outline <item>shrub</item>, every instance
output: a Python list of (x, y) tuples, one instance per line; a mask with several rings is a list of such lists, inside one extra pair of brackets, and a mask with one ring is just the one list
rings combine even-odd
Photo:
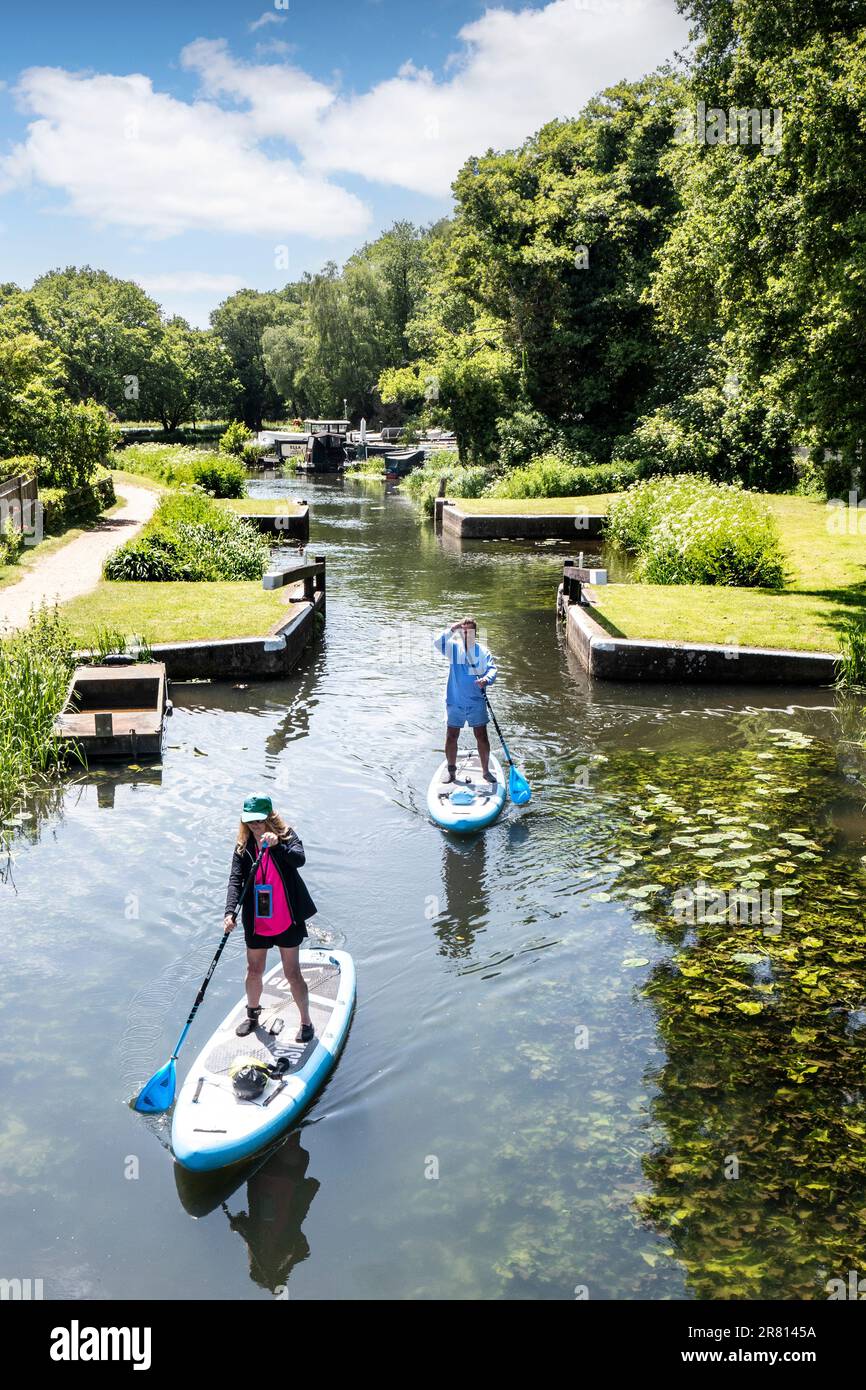
[(251, 466), (257, 466), (267, 455), (270, 451), (270, 446), (255, 444), (246, 446), (243, 450), (242, 455), (244, 464)]
[(466, 467), (461, 465), (456, 452), (442, 451), (426, 462), (423, 467), (413, 470), (400, 486), (419, 505), (427, 515), (433, 515), (435, 498), (438, 494), (441, 478), (445, 476), (448, 493), (455, 497), (476, 497), (482, 494), (491, 477), (490, 471), (480, 466)]
[(244, 496), (246, 491), (247, 475), (244, 466), (233, 458), (227, 458), (209, 454), (192, 463), (192, 476), (195, 483), (217, 498), (239, 498)]
[(664, 406), (639, 420), (631, 434), (615, 440), (613, 459), (640, 464), (642, 477), (687, 472), (703, 473), (716, 480), (741, 481), (745, 486), (772, 492), (791, 487), (795, 479), (793, 452), (793, 416), (755, 395), (736, 389), (729, 394), (714, 384), (687, 395), (675, 407)]
[(24, 547), (24, 537), (22, 532), (18, 529), (12, 516), (8, 516), (0, 536), (0, 565), (12, 565), (16, 564)]
[(778, 588), (784, 583), (784, 566), (775, 520), (762, 500), (734, 485), (718, 484), (691, 474), (675, 479), (654, 479), (638, 483), (610, 504), (607, 534), (638, 556), (634, 578), (650, 584), (716, 584)]
[(511, 469), (496, 480), (487, 490), (487, 495), (502, 498), (538, 498), (583, 495), (618, 490), (639, 476), (636, 466), (624, 464), (596, 464), (589, 455), (577, 456), (573, 462), (566, 462), (556, 455), (547, 455), (532, 460), (526, 467)]
[(28, 477), (34, 477), (38, 475), (40, 460), (35, 454), (15, 456), (0, 460), (0, 482), (6, 481), (17, 476)]
[(105, 409), (91, 402), (72, 405), (62, 402), (55, 408), (48, 409), (41, 423), (38, 474), (40, 485), (70, 489), (86, 488), (111, 454), (112, 431)]
[(561, 432), (556, 425), (540, 412), (527, 408), (523, 408), (497, 421), (498, 451), (501, 464), (509, 469), (526, 465), (536, 456), (560, 452), (562, 444)]
[(219, 443), (219, 448), (221, 452), (240, 457), (250, 440), (250, 430), (240, 421), (233, 421), (227, 428), (220, 438)]
[(254, 580), (260, 578), (269, 560), (270, 547), (257, 529), (203, 493), (175, 493), (163, 498), (139, 537), (123, 546), (107, 558), (104, 568), (105, 579), (147, 582), (176, 581)]
[(43, 522), (45, 533), (60, 534), (74, 524), (96, 519), (100, 514), (116, 502), (112, 475), (107, 469), (100, 469), (91, 482), (83, 487), (73, 488), (39, 488), (39, 500), (43, 510)]

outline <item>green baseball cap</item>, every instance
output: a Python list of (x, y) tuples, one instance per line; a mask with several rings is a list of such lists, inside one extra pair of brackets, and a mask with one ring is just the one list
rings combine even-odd
[(245, 799), (241, 820), (244, 824), (257, 821), (264, 821), (273, 814), (273, 805), (270, 797), (264, 796), (253, 796)]

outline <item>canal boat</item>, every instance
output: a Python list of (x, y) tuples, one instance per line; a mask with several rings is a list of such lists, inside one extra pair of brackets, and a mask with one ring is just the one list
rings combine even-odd
[(161, 663), (130, 663), (77, 667), (72, 675), (63, 708), (52, 724), (54, 737), (71, 752), (75, 750), (84, 754), (88, 763), (116, 759), (135, 762), (160, 758), (165, 718), (171, 713), (165, 664)]
[(445, 830), (462, 834), (477, 832), (492, 824), (499, 816), (505, 804), (507, 793), (507, 782), (501, 765), (495, 756), (490, 755), (489, 766), (496, 779), (494, 784), (483, 779), (480, 759), (476, 751), (459, 755), (454, 782), (442, 782), (448, 764), (444, 760), (437, 769), (429, 785), (427, 797), (428, 810), (435, 823)]
[(425, 457), (424, 448), (418, 449), (390, 452), (385, 455), (385, 476), (391, 478), (405, 478), (414, 469), (423, 465)]
[[(236, 1028), (246, 1016), (246, 999), (237, 1003), (202, 1049), (184, 1082), (173, 1112), (171, 1137), (174, 1156), (184, 1168), (199, 1172), (212, 1171), (243, 1161), (284, 1133), (310, 1104), (331, 1073), (347, 1037), (356, 996), (354, 960), (346, 951), (317, 948), (300, 950), (300, 966), (308, 987), (310, 1014), (316, 1032), (306, 1045), (293, 1042), (300, 1018), (281, 964), (264, 976), (261, 1013), (257, 1028), (246, 1037), (237, 1037)], [(236, 1095), (230, 1071), (241, 1058), (261, 1062), (274, 1072), (261, 1094), (250, 1100)]]
[(309, 434), (304, 455), (297, 465), (300, 471), (319, 473), (338, 472), (343, 470), (347, 458), (346, 437), (342, 433), (322, 433)]

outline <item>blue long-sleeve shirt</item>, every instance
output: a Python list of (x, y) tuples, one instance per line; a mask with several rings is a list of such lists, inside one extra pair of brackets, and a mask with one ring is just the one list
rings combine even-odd
[(475, 683), (479, 678), (486, 678), (490, 686), (496, 681), (497, 669), (491, 654), (486, 647), (476, 641), (473, 648), (467, 653), (462, 632), (454, 633), (446, 629), (434, 639), (434, 647), (448, 659), (450, 668), (446, 693), (446, 705), (453, 709), (469, 708), (484, 703), (484, 694)]

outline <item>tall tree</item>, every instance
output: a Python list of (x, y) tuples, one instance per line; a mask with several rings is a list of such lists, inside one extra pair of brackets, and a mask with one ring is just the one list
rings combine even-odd
[[(674, 332), (705, 342), (741, 394), (795, 409), (802, 441), (812, 443), (820, 456), (825, 449), (844, 451), (848, 461), (862, 468), (866, 421), (866, 135), (866, 7), (861, 0), (755, 0), (744, 6), (723, 0), (682, 0), (681, 7), (694, 21), (698, 44), (692, 100), (726, 115), (719, 144), (685, 139), (675, 146), (667, 162), (683, 207), (660, 259), (654, 294), (661, 318)], [(740, 138), (731, 110), (766, 110), (769, 137), (758, 145)]]
[(282, 294), (244, 289), (226, 299), (211, 315), (210, 321), (216, 333), (223, 343), (232, 361), (235, 374), (241, 384), (240, 409), (244, 421), (252, 430), (261, 430), (264, 419), (282, 413), (282, 401), (266, 368), (262, 342), (265, 331), (277, 325), (290, 323), (295, 311), (290, 298)]

